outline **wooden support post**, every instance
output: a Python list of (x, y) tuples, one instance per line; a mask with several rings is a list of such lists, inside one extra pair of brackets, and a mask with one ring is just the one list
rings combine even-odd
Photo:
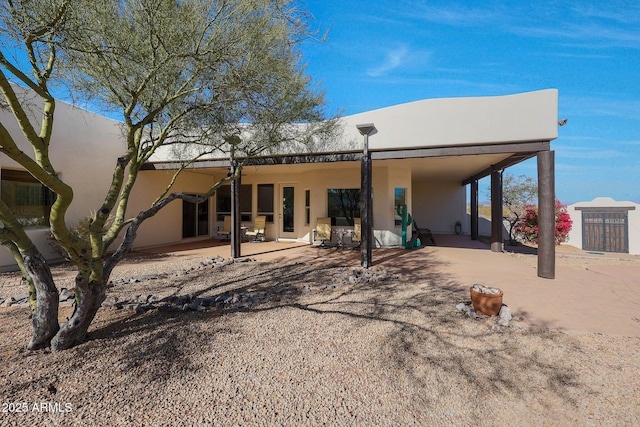
[[(365, 268), (372, 266), (372, 248), (373, 244), (372, 221), (373, 212), (372, 205), (372, 170), (370, 154), (366, 148), (362, 158), (361, 167), (361, 234), (361, 252), (362, 256), (361, 265)], [(365, 135), (365, 147), (368, 143), (368, 135)]]
[(538, 276), (544, 278), (555, 279), (555, 231), (556, 227), (555, 220), (555, 178), (554, 151), (542, 151), (537, 153), (538, 187)]
[(470, 186), (470, 211), (471, 233), (471, 240), (478, 240), (479, 236), (478, 225), (479, 220), (478, 197), (478, 179), (472, 179)]
[(497, 170), (491, 173), (491, 251), (496, 252), (503, 252), (503, 237), (502, 233), (503, 227), (503, 215), (502, 186), (502, 172)]
[[(231, 257), (235, 259), (241, 257), (241, 224), (240, 197), (241, 177), (239, 177), (235, 180), (231, 181), (231, 233), (230, 235)], [(233, 164), (231, 173), (235, 173), (237, 165)]]

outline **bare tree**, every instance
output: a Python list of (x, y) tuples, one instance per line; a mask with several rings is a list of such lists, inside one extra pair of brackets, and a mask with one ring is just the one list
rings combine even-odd
[[(0, 200), (0, 242), (10, 248), (31, 288), (34, 332), (28, 347), (34, 349), (50, 346), (55, 351), (69, 348), (85, 340), (88, 328), (105, 297), (106, 285), (114, 267), (132, 247), (139, 226), (176, 198), (199, 203), (213, 195), (218, 187), (240, 176), (244, 160), (289, 144), (310, 142), (314, 136), (331, 130), (334, 122), (322, 120), (323, 95), (305, 74), (298, 46), (310, 33), (306, 14), (288, 0), (130, 0), (96, 2), (89, 0), (8, 0), (0, 12), (3, 38), (25, 54), (28, 63), (0, 52), (0, 90), (34, 153), (23, 152), (4, 126), (0, 123), (0, 152), (18, 163), (56, 196), (48, 218), (52, 235), (76, 267), (74, 315), (61, 327), (58, 323), (58, 294), (49, 267), (10, 208)], [(77, 99), (92, 101), (106, 110), (121, 111), (126, 148), (114, 162), (113, 178), (102, 203), (89, 218), (88, 239), (71, 231), (64, 216), (73, 198), (73, 189), (57, 175), (49, 157), (56, 105), (49, 84), (64, 84)], [(155, 154), (166, 150), (183, 162), (183, 168), (201, 157), (226, 155), (237, 167), (234, 174), (219, 181), (200, 197), (171, 191), (175, 177), (148, 209), (127, 217), (128, 202), (141, 167)], [(38, 101), (28, 105), (16, 95), (14, 81), (33, 91)], [(40, 129), (33, 126), (27, 115), (38, 107)], [(125, 237), (115, 250), (111, 247), (123, 232)], [(105, 259), (108, 249), (114, 252)]]

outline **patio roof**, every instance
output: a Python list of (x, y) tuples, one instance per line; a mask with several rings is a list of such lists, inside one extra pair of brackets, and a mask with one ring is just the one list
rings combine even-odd
[[(355, 162), (362, 158), (362, 138), (355, 125), (366, 122), (375, 124), (375, 131), (370, 135), (369, 148), (372, 160), (377, 164), (381, 161), (392, 163), (403, 160), (403, 167), (410, 166), (415, 180), (450, 180), (457, 181), (464, 185), (488, 175), (494, 170), (506, 168), (550, 149), (550, 141), (557, 137), (557, 89), (548, 89), (540, 91), (512, 95), (491, 97), (429, 99), (375, 110), (341, 118), (342, 133), (336, 146), (345, 148), (339, 151), (271, 155), (247, 159), (247, 166), (255, 166), (254, 172), (259, 173), (260, 166), (269, 166), (270, 172), (277, 172), (281, 169), (292, 171), (304, 164), (305, 170), (327, 167), (322, 163), (334, 163), (331, 167), (339, 167), (336, 163)], [(231, 161), (222, 157), (201, 160), (193, 163), (189, 168), (198, 168), (200, 173), (218, 174), (227, 171)], [(181, 166), (180, 162), (167, 157), (157, 158), (144, 166), (144, 170), (175, 170)]]

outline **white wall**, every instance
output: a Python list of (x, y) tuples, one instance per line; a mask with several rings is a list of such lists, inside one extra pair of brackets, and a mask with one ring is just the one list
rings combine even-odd
[[(108, 188), (118, 156), (123, 155), (125, 146), (120, 123), (60, 101), (56, 105), (53, 133), (50, 148), (50, 158), (55, 170), (59, 173), (62, 180), (71, 185), (74, 191), (74, 199), (66, 215), (69, 225), (73, 226), (100, 207)], [(33, 153), (31, 146), (27, 143), (12, 114), (4, 109), (0, 109), (0, 120), (18, 144), (20, 149), (29, 154)], [(46, 255), (54, 256), (48, 243), (48, 229), (30, 229), (27, 234), (32, 237), (37, 247)], [(0, 246), (0, 269), (15, 268), (14, 259), (6, 248)], [(8, 169), (25, 170), (4, 155), (0, 155), (0, 169)], [(34, 103), (30, 119), (36, 130), (40, 129), (39, 123), (38, 105)], [(18, 95), (24, 99), (32, 99), (24, 89), (16, 88)]]
[[(375, 137), (369, 139), (369, 147), (374, 150), (382, 149), (496, 143), (507, 143), (531, 141), (548, 141), (557, 138), (558, 102), (558, 92), (555, 88), (539, 91), (503, 96), (447, 98), (422, 100), (366, 112), (346, 117), (342, 120), (345, 126), (344, 141), (352, 141), (351, 146), (362, 140), (356, 128), (357, 124), (374, 123), (376, 130)], [(417, 127), (425, 132), (416, 131)]]

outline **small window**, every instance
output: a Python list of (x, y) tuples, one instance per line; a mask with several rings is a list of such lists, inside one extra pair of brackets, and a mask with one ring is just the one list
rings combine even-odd
[(257, 205), (257, 211), (259, 215), (263, 215), (266, 217), (266, 221), (273, 224), (274, 218), (274, 184), (258, 184), (257, 188), (258, 194)]
[(396, 226), (402, 225), (402, 219), (398, 211), (398, 207), (406, 204), (406, 188), (394, 188), (394, 221)]
[(306, 189), (308, 190), (305, 190), (305, 225), (309, 225), (311, 216), (310, 211), (310, 190)]
[[(217, 221), (224, 221), (224, 216), (231, 215), (232, 206), (231, 197), (231, 185), (223, 185), (216, 192), (216, 217)], [(241, 221), (250, 222), (252, 221), (252, 185), (248, 184), (240, 186), (240, 199)]]
[(6, 170), (1, 170), (1, 193), (0, 197), (13, 213), (20, 224), (26, 228), (35, 227), (48, 227), (51, 208), (56, 198), (56, 194), (43, 185), (30, 174), (26, 171)]

